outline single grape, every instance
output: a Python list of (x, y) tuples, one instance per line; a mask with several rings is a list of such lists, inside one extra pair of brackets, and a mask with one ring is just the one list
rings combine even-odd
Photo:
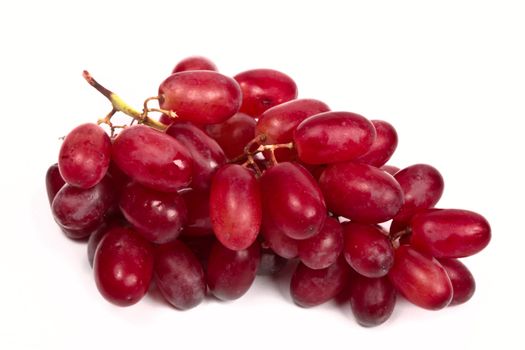
[(334, 264), (324, 269), (311, 269), (302, 263), (298, 264), (292, 276), (290, 287), (290, 293), (295, 303), (303, 307), (311, 307), (319, 305), (328, 301), (338, 295), (349, 281), (349, 268), (344, 260), (338, 259)]
[(385, 121), (379, 120), (370, 120), (376, 131), (376, 137), (368, 152), (356, 159), (356, 161), (379, 167), (383, 166), (391, 157), (397, 148), (398, 140), (397, 132), (391, 124)]
[(335, 262), (343, 250), (343, 230), (341, 225), (335, 218), (327, 217), (321, 231), (316, 235), (307, 239), (298, 241), (298, 254), (300, 261), (310, 268), (315, 269), (320, 269), (327, 268)]
[(438, 310), (443, 308), (450, 304), (453, 294), (452, 284), (445, 270), (436, 259), (421, 253), (407, 245), (402, 245), (396, 250), (394, 263), (388, 275), (390, 280), (397, 290), (403, 294), (407, 300), (423, 308), (431, 310)]
[(156, 284), (161, 293), (167, 301), (177, 309), (186, 310), (194, 307), (203, 301), (206, 293), (206, 286), (204, 272), (201, 264), (193, 252), (183, 243), (177, 240), (157, 247), (155, 253), (154, 276)]
[(491, 229), (489, 224), (483, 216), (472, 211), (456, 209), (444, 209), (440, 210), (433, 210), (421, 212), (413, 217), (410, 225), (412, 232), (411, 244), (418, 249), (429, 253), (436, 258), (455, 258), (466, 257), (477, 253), (486, 247), (491, 239)]
[(391, 175), (377, 168), (364, 164), (346, 162), (329, 165), (323, 172), (320, 178), (319, 183), (329, 210), (334, 213), (354, 221), (366, 223), (380, 223), (393, 218), (403, 204), (403, 195), (401, 187)]
[(58, 164), (56, 163), (49, 167), (46, 173), (46, 189), (50, 206), (52, 203), (54, 198), (61, 188), (65, 185), (65, 181), (61, 176), (59, 170)]
[(451, 281), (453, 289), (453, 297), (450, 305), (458, 305), (466, 302), (471, 299), (475, 291), (476, 287), (475, 281), (473, 276), (466, 266), (463, 263), (456, 259), (437, 259), (445, 269)]
[(199, 56), (190, 56), (178, 62), (174, 68), (171, 74), (184, 71), (195, 70), (203, 70), (216, 71), (218, 70), (216, 66), (212, 61), (205, 57)]
[(260, 261), (260, 247), (257, 241), (246, 249), (237, 251), (231, 250), (223, 246), (220, 242), (216, 242), (212, 249), (209, 257), (206, 277), (209, 289), (216, 297), (222, 300), (234, 300), (239, 298), (246, 293), (251, 286), (255, 278)]
[(286, 259), (291, 259), (297, 257), (298, 253), (298, 241), (289, 237), (279, 228), (275, 225), (271, 218), (266, 217), (263, 214), (263, 218), (261, 228), (261, 234), (264, 239), (265, 244), (273, 251), (278, 255)]
[(185, 191), (180, 193), (186, 203), (187, 211), (187, 218), (186, 223), (182, 232), (182, 235), (191, 236), (201, 236), (214, 235), (210, 219), (209, 204), (209, 194), (208, 192), (193, 190)]
[(192, 122), (199, 125), (220, 123), (225, 121), (239, 111), (242, 99), (241, 90), (236, 81), (219, 73), (212, 71), (186, 71), (173, 74), (162, 82), (159, 88), (159, 102), (160, 108), (175, 112), (179, 118)]
[(369, 278), (359, 275), (355, 275), (352, 280), (350, 302), (353, 313), (358, 323), (365, 327), (370, 327), (377, 326), (385, 322), (392, 315), (396, 301), (396, 291), (387, 277), (375, 278)]
[(263, 112), (272, 107), (296, 98), (297, 96), (297, 87), (295, 83), (290, 77), (283, 73), (275, 70), (267, 69), (253, 69), (237, 74), (234, 78), (238, 83), (242, 91), (242, 103), (240, 111), (249, 115), (255, 118), (259, 117)]
[(246, 249), (254, 243), (259, 232), (262, 218), (261, 197), (259, 185), (253, 173), (241, 165), (233, 164), (229, 164), (219, 169), (215, 175), (211, 186), (210, 197), (210, 216), (213, 229), (218, 239), (226, 248), (234, 250), (241, 250)]
[(152, 190), (132, 181), (124, 190), (120, 199), (120, 208), (124, 216), (134, 227), (138, 233), (148, 240), (154, 243), (161, 244), (174, 240), (178, 237), (187, 218), (187, 210), (186, 205), (183, 199), (178, 193), (174, 192), (169, 193)]
[(211, 138), (202, 130), (188, 122), (177, 122), (170, 125), (166, 131), (167, 134), (173, 137), (181, 143), (190, 153), (193, 161), (191, 187), (200, 190), (205, 190), (209, 189), (212, 177), (216, 170), (221, 166), (225, 164), (227, 160), (223, 151), (216, 141)]
[(395, 166), (389, 165), (383, 165), (380, 169), (388, 173), (393, 176), (401, 169)]
[(394, 177), (400, 185), (404, 194), (404, 203), (400, 210), (395, 216), (395, 220), (408, 222), (413, 215), (418, 211), (435, 206), (441, 197), (444, 190), (444, 181), (438, 170), (431, 166), (426, 164), (415, 164), (397, 172)]
[(243, 113), (236, 113), (234, 116), (219, 124), (211, 124), (206, 126), (206, 131), (221, 147), (228, 158), (229, 159), (233, 159), (243, 154), (245, 145), (254, 138), (256, 121), (255, 119), (248, 115)]
[(355, 223), (356, 222), (347, 222), (343, 224), (344, 236), (344, 256), (349, 265), (357, 272), (362, 275), (371, 278), (376, 278), (385, 276), (393, 265), (394, 261), (394, 251), (388, 236), (375, 225)]
[(263, 216), (267, 216), (267, 220), (273, 221), (273, 225), (291, 238), (296, 239), (305, 239), (316, 235), (321, 229), (327, 216), (325, 203), (321, 192), (314, 178), (302, 166), (289, 162), (284, 162), (276, 165), (265, 171), (260, 179), (263, 208)]
[(144, 125), (137, 125), (125, 129), (118, 135), (113, 144), (112, 155), (117, 166), (127, 175), (141, 184), (152, 189), (165, 192), (174, 192), (190, 184), (192, 172), (192, 160), (189, 151), (179, 142), (172, 137)]
[(111, 156), (111, 142), (109, 137), (102, 128), (95, 124), (87, 123), (75, 128), (66, 136), (60, 150), (58, 163), (62, 177), (68, 184), (85, 189), (93, 187), (102, 180), (108, 169)]
[(278, 273), (283, 269), (288, 260), (278, 255), (269, 248), (265, 248), (261, 247), (261, 257), (259, 266), (257, 271), (257, 275), (272, 276)]
[(128, 228), (117, 227), (110, 230), (100, 242), (95, 254), (94, 263), (94, 272), (96, 285), (99, 291), (105, 299), (114, 304), (120, 306), (128, 306), (137, 303), (147, 292), (153, 273), (154, 255), (153, 250), (149, 243)]
[(376, 137), (376, 132), (372, 123), (364, 117), (355, 113), (345, 112), (325, 112), (310, 117), (302, 121), (295, 130), (293, 138), (300, 161), (311, 164), (321, 164), (341, 162), (353, 160), (369, 151)]

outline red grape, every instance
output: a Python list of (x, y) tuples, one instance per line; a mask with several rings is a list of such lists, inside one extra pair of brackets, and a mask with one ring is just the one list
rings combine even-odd
[(259, 243), (256, 242), (246, 249), (236, 251), (228, 249), (218, 242), (216, 242), (211, 251), (208, 262), (207, 275), (207, 282), (211, 292), (218, 298), (222, 300), (234, 300), (239, 298), (246, 293), (254, 281), (260, 261), (260, 250)]
[(398, 138), (396, 131), (392, 125), (385, 121), (379, 120), (370, 120), (376, 131), (376, 137), (368, 152), (356, 159), (356, 161), (379, 167), (383, 166), (391, 157), (397, 148)]
[(179, 241), (175, 241), (158, 247), (155, 252), (154, 276), (156, 284), (164, 298), (177, 309), (186, 310), (194, 307), (203, 301), (206, 293), (206, 286), (203, 268), (194, 253), (183, 243)]
[(221, 147), (228, 158), (232, 159), (243, 154), (245, 145), (254, 138), (256, 121), (255, 119), (248, 115), (243, 113), (236, 113), (234, 116), (219, 124), (211, 124), (206, 127), (206, 131)]
[(377, 168), (364, 164), (347, 162), (329, 165), (323, 172), (320, 178), (319, 183), (327, 203), (328, 209), (332, 212), (345, 217), (351, 220), (366, 223), (377, 223), (386, 221), (394, 217), (403, 204), (403, 195), (401, 187), (391, 175)]
[(112, 303), (121, 306), (128, 306), (137, 303), (146, 293), (149, 287), (153, 272), (154, 256), (153, 251), (149, 243), (137, 235), (130, 229), (117, 227), (108, 232), (99, 244), (95, 254), (94, 265), (94, 272), (96, 285), (103, 297)]
[(335, 218), (327, 217), (321, 231), (316, 235), (307, 239), (298, 241), (298, 254), (301, 261), (303, 263), (310, 268), (315, 269), (320, 269), (327, 268), (335, 262), (343, 250), (343, 230), (341, 225)]
[(167, 134), (173, 137), (181, 143), (190, 153), (193, 161), (191, 187), (195, 189), (206, 190), (210, 187), (210, 183), (213, 175), (218, 168), (226, 163), (227, 159), (223, 151), (216, 141), (211, 138), (202, 130), (188, 122), (178, 122), (170, 125), (166, 131)]
[(297, 87), (295, 83), (290, 77), (283, 73), (275, 70), (267, 69), (253, 69), (237, 74), (234, 78), (240, 85), (242, 92), (242, 103), (240, 111), (254, 117), (259, 117), (263, 112), (272, 107), (296, 98), (297, 96)]
[(463, 263), (456, 259), (439, 259), (440, 264), (444, 267), (451, 281), (453, 289), (453, 297), (450, 305), (458, 305), (467, 302), (474, 294), (476, 287), (475, 281), (473, 276), (466, 266)]
[(205, 57), (199, 56), (190, 56), (178, 62), (174, 68), (172, 72), (173, 73), (192, 70), (203, 70), (216, 71), (218, 70), (216, 66), (212, 61)]
[(388, 236), (381, 231), (381, 229), (374, 225), (351, 222), (347, 222), (343, 224), (344, 234), (344, 255), (346, 260), (355, 271), (364, 276), (371, 278), (378, 278), (386, 275), (392, 266), (394, 261), (394, 251)]
[(93, 267), (94, 258), (96, 250), (100, 242), (107, 232), (116, 227), (125, 225), (125, 220), (119, 214), (105, 221), (96, 229), (90, 234), (89, 239), (87, 243), (87, 250), (88, 260), (91, 267)]
[(211, 124), (224, 122), (238, 112), (242, 101), (241, 89), (235, 80), (214, 71), (197, 71), (186, 71), (173, 74), (161, 83), (159, 90), (159, 102), (160, 108), (173, 111), (183, 120), (191, 121), (196, 124)]
[(301, 122), (297, 127), (293, 137), (296, 149), (300, 160), (306, 163), (313, 164), (320, 164), (341, 162), (354, 159), (364, 154), (369, 151), (376, 137), (376, 132), (372, 123), (364, 117), (355, 113), (345, 112), (325, 112), (310, 117)]
[(263, 207), (263, 216), (267, 216), (267, 220), (272, 221), (274, 226), (290, 237), (296, 239), (305, 239), (316, 235), (321, 229), (327, 215), (324, 200), (321, 192), (314, 178), (301, 166), (293, 163), (283, 162), (265, 171), (260, 179)]
[(179, 142), (172, 137), (144, 125), (138, 125), (124, 129), (114, 141), (112, 153), (116, 165), (126, 174), (136, 181), (145, 186), (159, 191), (174, 192), (190, 184), (192, 172), (192, 160), (189, 151)]
[(181, 192), (182, 197), (185, 201), (188, 213), (186, 223), (182, 232), (182, 235), (191, 236), (202, 236), (213, 235), (213, 231), (210, 218), (209, 207), (209, 193), (207, 192), (192, 190)]
[(436, 259), (419, 252), (407, 245), (402, 245), (396, 250), (394, 264), (391, 269), (388, 276), (395, 287), (399, 291), (411, 302), (423, 308), (434, 310), (442, 309), (448, 305), (452, 299), (453, 291), (451, 282), (445, 270)]
[(53, 199), (59, 191), (65, 184), (65, 180), (61, 177), (57, 162), (49, 167), (46, 173), (46, 189), (48, 197), (49, 203), (52, 204)]
[(109, 137), (102, 128), (95, 124), (87, 123), (74, 128), (66, 137), (62, 145), (60, 150), (58, 163), (61, 175), (68, 184), (85, 189), (93, 187), (102, 180), (108, 169), (111, 156), (111, 142)]
[(400, 170), (398, 167), (390, 165), (383, 165), (380, 169), (388, 173), (393, 176)]
[(271, 276), (276, 274), (282, 270), (286, 264), (287, 260), (284, 258), (278, 255), (269, 248), (261, 248), (261, 257), (259, 266), (257, 271), (257, 275)]
[(375, 278), (369, 278), (359, 275), (355, 275), (352, 280), (351, 293), (350, 300), (353, 313), (358, 323), (363, 326), (368, 327), (378, 326), (386, 321), (391, 315), (394, 309), (396, 301), (396, 291), (387, 277)]
[(267, 217), (264, 214), (261, 227), (261, 234), (265, 240), (265, 244), (271, 249), (278, 255), (286, 259), (290, 259), (295, 258), (298, 254), (298, 241), (289, 237), (279, 228), (273, 223), (272, 219)]
[(411, 222), (411, 226), (412, 233), (411, 244), (416, 248), (422, 251), (425, 251), (438, 258), (458, 258), (472, 255), (480, 251), (487, 246), (491, 238), (491, 229), (489, 224), (483, 216), (471, 211), (456, 209), (445, 209), (426, 211), (415, 215)]
[(210, 199), (210, 216), (213, 229), (218, 239), (226, 248), (234, 250), (240, 250), (248, 248), (255, 241), (261, 225), (262, 216), (261, 201), (261, 196), (258, 182), (252, 172), (240, 165), (234, 164), (229, 164), (219, 169), (215, 175), (211, 186)]
[(185, 203), (182, 197), (177, 192), (169, 193), (156, 191), (142, 186), (138, 183), (132, 182), (124, 189), (120, 199), (120, 208), (124, 216), (134, 227), (138, 233), (148, 240), (154, 243), (161, 244), (174, 240), (178, 237), (187, 218), (187, 211)]

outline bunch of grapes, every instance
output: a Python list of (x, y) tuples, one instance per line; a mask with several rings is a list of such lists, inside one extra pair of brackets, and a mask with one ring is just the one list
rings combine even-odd
[[(64, 139), (57, 162), (46, 173), (46, 185), (54, 219), (68, 238), (87, 241), (88, 257), (93, 268), (96, 285), (104, 298), (118, 306), (128, 306), (138, 302), (154, 284), (166, 300), (177, 309), (187, 309), (197, 306), (209, 292), (220, 300), (234, 300), (245, 294), (258, 274), (275, 274), (291, 261), (296, 265), (290, 284), (290, 292), (295, 303), (303, 307), (319, 305), (343, 293), (348, 296), (356, 319), (363, 326), (374, 326), (385, 322), (393, 311), (398, 293), (419, 307), (434, 310), (468, 301), (476, 290), (473, 276), (459, 259), (475, 254), (487, 246), (491, 237), (490, 226), (484, 217), (471, 211), (435, 208), (444, 190), (443, 178), (437, 169), (427, 164), (416, 164), (401, 170), (386, 164), (396, 149), (398, 138), (393, 125), (381, 120), (369, 120), (356, 113), (331, 110), (325, 103), (314, 99), (297, 99), (297, 86), (290, 77), (278, 71), (267, 69), (256, 69), (243, 72), (231, 78), (220, 73), (211, 61), (202, 57), (190, 57), (177, 64), (171, 75), (160, 84), (158, 95), (146, 100), (142, 111), (135, 110), (85, 72), (83, 77), (112, 103), (112, 109), (104, 119), (76, 127)], [(129, 125), (115, 125), (111, 119), (119, 111), (131, 117)], [(159, 107), (150, 107), (155, 100)]]

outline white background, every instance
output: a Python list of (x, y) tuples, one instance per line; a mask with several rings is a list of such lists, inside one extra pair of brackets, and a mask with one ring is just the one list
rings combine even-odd
[[(201, 1), (89, 2), (51, 1), (3, 1), (0, 6), (0, 32), (1, 166), (0, 317), (0, 349), (34, 348), (39, 349), (151, 348), (314, 349), (402, 348), (406, 349), (525, 348), (521, 333), (524, 308), (523, 267), (525, 197), (523, 167), (525, 112), (525, 12), (518, 1), (316, 1)], [(53, 222), (45, 194), (44, 177), (47, 167), (56, 161), (60, 137), (82, 122), (94, 121), (109, 111), (108, 103), (81, 79), (83, 68), (138, 108), (145, 97), (152, 96), (178, 60), (195, 53), (211, 57), (225, 74), (232, 75), (250, 68), (267, 67), (285, 71), (297, 81), (300, 96), (325, 100), (335, 110), (347, 110), (393, 123), (401, 140), (391, 163), (402, 167), (422, 161), (433, 165), (441, 171), (447, 184), (440, 206), (470, 209), (484, 214), (492, 224), (494, 238), (485, 252), (465, 260), (477, 279), (477, 291), (470, 303), (433, 313), (401, 302), (386, 325), (366, 330), (355, 323), (349, 309), (330, 304), (306, 310), (292, 304), (285, 285), (278, 287), (274, 281), (261, 278), (241, 300), (224, 304), (211, 299), (191, 311), (178, 312), (148, 297), (133, 307), (118, 309), (98, 295), (86, 257), (85, 246), (66, 239)]]

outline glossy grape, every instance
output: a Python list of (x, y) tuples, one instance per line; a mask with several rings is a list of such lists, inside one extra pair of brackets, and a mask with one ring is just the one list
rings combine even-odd
[(364, 154), (369, 151), (376, 137), (376, 132), (372, 123), (364, 117), (355, 113), (345, 112), (325, 112), (310, 117), (301, 122), (297, 127), (293, 137), (296, 150), (301, 161), (310, 164), (321, 164), (341, 162), (352, 160)]
[(218, 242), (212, 248), (209, 258), (206, 277), (210, 291), (218, 298), (222, 300), (234, 300), (239, 298), (246, 293), (254, 281), (260, 261), (260, 248), (258, 243), (256, 242), (246, 249), (236, 251), (228, 249)]
[(425, 251), (438, 258), (457, 258), (469, 256), (477, 253), (486, 247), (490, 241), (491, 237), (491, 229), (489, 224), (483, 216), (472, 211), (456, 209), (445, 209), (426, 211), (415, 215), (410, 224), (412, 232), (411, 244), (416, 248), (422, 251)]
[(476, 288), (475, 280), (473, 276), (466, 266), (463, 263), (456, 259), (438, 259), (440, 263), (445, 269), (451, 281), (453, 289), (453, 297), (450, 305), (458, 305), (466, 302), (472, 298)]
[(243, 154), (245, 145), (254, 138), (255, 132), (256, 120), (247, 114), (241, 113), (236, 113), (234, 116), (219, 124), (215, 124), (207, 125), (206, 131), (220, 146), (223, 150), (225, 154), (229, 159), (233, 159)]
[(134, 227), (138, 233), (148, 240), (154, 243), (161, 244), (174, 240), (178, 237), (187, 218), (187, 210), (186, 205), (182, 197), (176, 192), (169, 193), (152, 190), (132, 181), (124, 190), (120, 199), (120, 208), (124, 216)]
[(435, 206), (441, 197), (444, 190), (444, 181), (438, 170), (431, 166), (426, 164), (415, 164), (397, 172), (394, 177), (401, 187), (404, 195), (404, 203), (400, 210), (395, 216), (395, 220), (400, 221), (409, 221), (412, 216), (418, 211)]
[(344, 234), (344, 257), (349, 264), (355, 271), (364, 276), (371, 278), (378, 278), (386, 275), (392, 266), (394, 261), (394, 251), (388, 236), (380, 230), (377, 226), (368, 224), (363, 224), (352, 222), (347, 222), (343, 224)]
[(369, 278), (359, 275), (355, 275), (352, 280), (350, 302), (353, 313), (358, 323), (363, 326), (368, 327), (378, 326), (386, 321), (392, 315), (396, 301), (396, 291), (387, 277), (375, 278)]
[(222, 123), (239, 111), (242, 99), (241, 90), (236, 81), (219, 73), (212, 71), (186, 71), (173, 74), (161, 83), (159, 90), (159, 94), (160, 98), (159, 102), (160, 108), (175, 112), (179, 118), (192, 122), (199, 125), (208, 124)]
[(307, 239), (298, 241), (298, 255), (300, 260), (308, 267), (314, 269), (320, 269), (327, 268), (335, 262), (343, 250), (343, 230), (341, 225), (335, 218), (327, 217), (321, 231), (316, 235)]
[(388, 275), (395, 288), (404, 295), (406, 299), (418, 306), (431, 310), (438, 310), (444, 308), (451, 302), (453, 294), (452, 284), (445, 270), (436, 259), (419, 252), (407, 245), (402, 245), (396, 250), (394, 263)]
[(354, 221), (366, 223), (380, 223), (393, 218), (403, 204), (403, 195), (401, 187), (392, 176), (377, 168), (364, 164), (348, 162), (329, 165), (323, 172), (320, 178), (319, 183), (328, 207), (330, 211)]
[(60, 189), (65, 185), (65, 181), (61, 176), (59, 170), (58, 164), (56, 163), (49, 167), (46, 173), (46, 189), (48, 197), (49, 202), (51, 205), (54, 198)]
[(253, 173), (241, 165), (233, 164), (229, 164), (219, 169), (213, 179), (210, 195), (210, 216), (213, 230), (218, 239), (226, 248), (234, 250), (240, 250), (248, 248), (255, 240), (258, 234), (261, 224), (262, 216), (261, 197), (259, 185)]
[(289, 162), (284, 162), (276, 165), (265, 171), (260, 179), (263, 207), (263, 215), (267, 216), (267, 220), (272, 221), (274, 226), (290, 237), (296, 239), (305, 239), (316, 235), (321, 229), (327, 216), (325, 203), (321, 192), (314, 178), (302, 166)]
[(137, 303), (147, 292), (153, 273), (154, 256), (152, 248), (148, 242), (136, 234), (131, 229), (118, 227), (110, 230), (100, 242), (95, 254), (94, 267), (95, 282), (99, 291), (105, 299), (119, 306), (128, 306)]
[(383, 166), (391, 157), (397, 148), (398, 140), (397, 132), (391, 124), (385, 121), (379, 120), (370, 120), (376, 131), (376, 137), (368, 152), (356, 159), (356, 161), (368, 164), (377, 167)]
[(171, 73), (176, 73), (184, 71), (195, 70), (203, 70), (216, 71), (218, 70), (216, 66), (212, 61), (205, 57), (199, 56), (190, 56), (178, 62)]
[(280, 272), (284, 267), (286, 265), (287, 259), (284, 258), (278, 255), (269, 248), (261, 248), (261, 257), (259, 266), (257, 271), (257, 275), (272, 276)]
[(292, 298), (297, 305), (304, 307), (312, 307), (326, 302), (333, 298), (341, 292), (349, 280), (349, 269), (346, 263), (342, 259), (338, 259), (334, 264), (324, 269), (311, 269), (302, 263), (298, 264), (292, 276), (290, 287), (290, 291)]
[(234, 78), (239, 84), (242, 91), (242, 103), (240, 111), (245, 113), (253, 117), (259, 117), (263, 112), (272, 107), (296, 98), (297, 96), (297, 87), (295, 83), (290, 77), (283, 73), (272, 69), (253, 69), (237, 74)]
[(206, 293), (206, 286), (204, 272), (202, 267), (198, 259), (192, 251), (183, 243), (179, 241), (175, 241), (158, 247), (155, 252), (154, 276), (157, 287), (166, 300), (177, 309), (186, 310), (194, 307), (203, 301)]
[(124, 129), (114, 141), (112, 153), (113, 159), (118, 167), (126, 174), (134, 180), (145, 186), (158, 191), (173, 192), (190, 184), (192, 173), (192, 160), (189, 151), (179, 142), (172, 137), (144, 125), (138, 125)]
[(193, 161), (192, 166), (192, 174), (191, 187), (200, 190), (205, 190), (209, 189), (212, 177), (216, 170), (221, 166), (225, 164), (227, 160), (223, 151), (216, 141), (211, 138), (202, 130), (188, 122), (178, 122), (170, 125), (166, 131), (167, 134), (173, 137), (181, 143), (190, 153)]
[(263, 218), (261, 228), (261, 234), (264, 239), (266, 245), (273, 251), (278, 255), (286, 259), (290, 259), (295, 258), (298, 254), (298, 241), (289, 237), (279, 228), (275, 225), (271, 218), (269, 218), (263, 214)]
[(181, 192), (181, 194), (186, 204), (187, 210), (187, 219), (182, 234), (188, 236), (202, 236), (213, 235), (213, 231), (210, 218), (209, 207), (209, 193), (207, 192), (192, 190)]
[(58, 163), (62, 177), (68, 184), (85, 189), (93, 187), (102, 180), (108, 169), (111, 156), (111, 142), (109, 137), (102, 128), (95, 124), (87, 123), (76, 127), (66, 136), (60, 150)]

